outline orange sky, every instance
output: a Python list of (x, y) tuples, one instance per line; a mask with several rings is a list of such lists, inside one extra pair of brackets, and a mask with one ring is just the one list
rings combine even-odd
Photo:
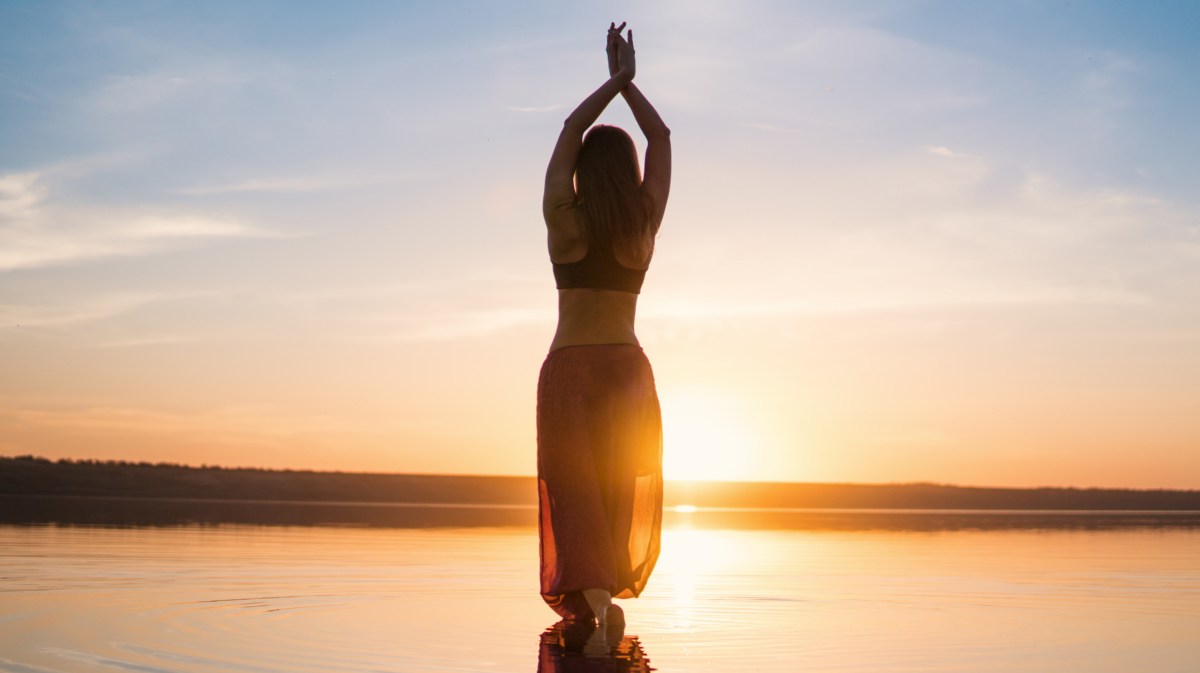
[[(865, 13), (839, 7), (801, 10), (751, 2), (697, 13), (657, 5), (626, 16), (639, 35), (639, 82), (673, 129), (676, 162), (671, 204), (639, 308), (639, 334), (655, 368), (665, 415), (668, 478), (1200, 488), (1200, 207), (1194, 201), (1196, 134), (1191, 114), (1195, 53), (1166, 12), (1127, 20), (1118, 6), (1007, 8), (983, 29), (974, 16), (897, 7)], [(611, 18), (583, 8), (550, 17), (526, 9), (459, 16), (449, 8), (363, 7), (349, 13), (212, 15), (197, 23), (177, 9), (92, 8), (87, 20), (49, 4), (0, 19), (1, 156), (0, 161), (0, 453), (359, 471), (531, 474), (534, 468), (534, 386), (553, 328), (554, 293), (539, 214), (541, 173), (562, 117), (603, 75), (603, 29)], [(403, 42), (389, 36), (416, 19), (427, 29)], [(620, 109), (601, 121), (633, 126)]]

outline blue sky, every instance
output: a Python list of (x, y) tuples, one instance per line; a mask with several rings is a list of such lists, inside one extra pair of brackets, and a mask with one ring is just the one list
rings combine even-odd
[[(0, 338), (7, 374), (0, 383), (0, 452), (365, 469), (529, 473), (533, 380), (553, 327), (553, 295), (538, 208), (542, 170), (562, 118), (606, 74), (602, 40), (609, 20), (628, 20), (637, 38), (640, 83), (674, 131), (675, 183), (658, 254), (639, 309), (641, 338), (653, 360), (678, 429), (695, 413), (726, 419), (698, 433), (752, 446), (738, 477), (852, 481), (925, 479), (966, 482), (1180, 485), (1198, 473), (1200, 378), (1200, 208), (1195, 198), (1200, 5), (1075, 2), (979, 3), (674, 2), (580, 7), (558, 3), (4, 3), (0, 11)], [(677, 474), (713, 476), (711, 459), (673, 447)], [(604, 120), (633, 128), (619, 105)]]

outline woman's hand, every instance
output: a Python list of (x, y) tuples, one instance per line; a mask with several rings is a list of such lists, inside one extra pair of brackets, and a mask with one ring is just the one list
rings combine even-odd
[(626, 24), (624, 21), (618, 29), (613, 21), (608, 30), (606, 45), (610, 78), (619, 71), (618, 64), (616, 38), (620, 36), (620, 31), (624, 29)]
[(608, 34), (607, 49), (610, 76), (619, 76), (627, 82), (633, 81), (636, 71), (636, 63), (633, 42), (632, 30), (628, 30), (628, 41), (620, 35), (626, 24), (624, 21), (619, 27), (611, 22)]

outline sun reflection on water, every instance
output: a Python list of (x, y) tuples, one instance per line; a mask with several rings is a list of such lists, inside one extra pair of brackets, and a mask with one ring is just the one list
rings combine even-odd
[(723, 531), (692, 528), (686, 522), (675, 527), (663, 531), (663, 550), (656, 571), (665, 583), (665, 593), (669, 594), (668, 605), (672, 612), (671, 627), (682, 631), (691, 630), (697, 617), (697, 599), (707, 584), (722, 576), (726, 569), (737, 565), (741, 556), (736, 545), (730, 545)]
[[(665, 529), (659, 565), (640, 599), (623, 601), (629, 629), (619, 642), (593, 642), (594, 632), (539, 637), (557, 618), (537, 595), (537, 531), (527, 528), (354, 529), (329, 527), (260, 527), (98, 528), (0, 527), (0, 670), (81, 673), (105, 669), (207, 673), (232, 670), (327, 671), (528, 670), (540, 655), (561, 670), (645, 670), (721, 673), (748, 670), (835, 670), (845, 673), (945, 670), (973, 673), (1012, 670), (1045, 673), (1148, 670), (1193, 670), (1200, 622), (1199, 529), (872, 531), (706, 529), (702, 509)], [(606, 643), (608, 657), (589, 657), (589, 652)]]

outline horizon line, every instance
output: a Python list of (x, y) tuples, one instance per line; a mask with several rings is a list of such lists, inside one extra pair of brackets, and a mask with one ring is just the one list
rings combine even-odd
[[(8, 460), (15, 461), (21, 460), (56, 464), (101, 465), (116, 465), (211, 470), (274, 472), (288, 472), (318, 474), (360, 475), (416, 477), (523, 479), (537, 479), (535, 474), (482, 474), (411, 472), (381, 472), (326, 469), (243, 466), (232, 466), (201, 463), (197, 465), (165, 461), (156, 462), (139, 460), (82, 458), (61, 458), (55, 459), (29, 454), (8, 456), (0, 454), (0, 461)], [(1165, 492), (1200, 493), (1200, 487), (1190, 488), (1103, 486), (1064, 486), (1060, 485), (1012, 486), (961, 484), (930, 481), (863, 482), (835, 481), (788, 481), (747, 479), (743, 480), (676, 479), (664, 478), (664, 483), (683, 484), (732, 484), (838, 486), (865, 487), (928, 486), (946, 488), (993, 490), (1051, 490)]]

